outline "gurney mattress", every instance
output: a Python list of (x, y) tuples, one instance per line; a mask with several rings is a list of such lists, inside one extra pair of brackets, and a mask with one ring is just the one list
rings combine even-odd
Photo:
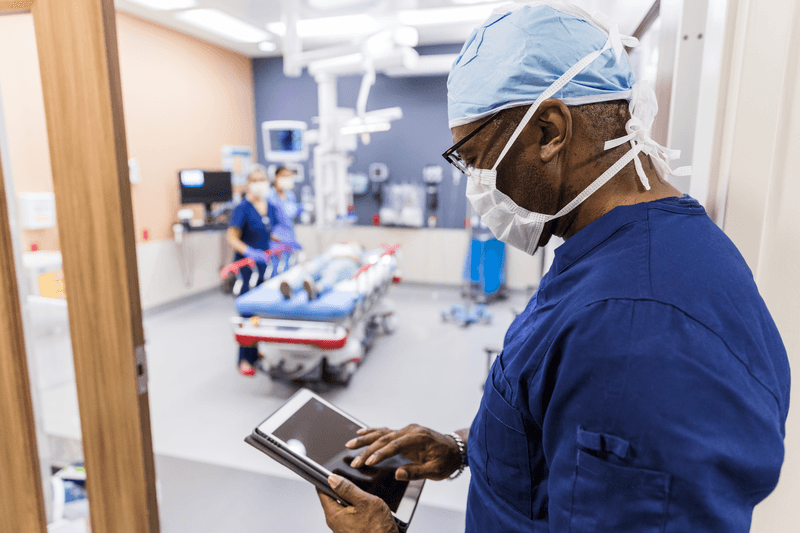
[(302, 290), (287, 301), (278, 290), (269, 288), (262, 285), (237, 298), (236, 303), (236, 310), (243, 317), (257, 316), (281, 319), (322, 321), (331, 322), (344, 319), (351, 315), (359, 298), (359, 294), (355, 292), (343, 292), (331, 291), (324, 294), (315, 300), (309, 301), (306, 293)]

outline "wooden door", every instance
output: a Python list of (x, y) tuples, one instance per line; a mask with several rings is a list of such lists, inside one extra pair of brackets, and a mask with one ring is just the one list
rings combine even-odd
[[(0, 10), (30, 10), (33, 15), (42, 79), (54, 187), (76, 377), (92, 528), (95, 533), (157, 533), (159, 529), (147, 386), (147, 376), (122, 103), (113, 0), (0, 0)], [(6, 257), (7, 229), (0, 220), (0, 292), (3, 317), (0, 327), (0, 403), (0, 414), (18, 425), (19, 435), (0, 432), (0, 452), (26, 458), (15, 473), (22, 484), (12, 488), (6, 475), (0, 476), (2, 511), (13, 508), (20, 516), (8, 532), (43, 531), (43, 506), (32, 418), (19, 313), (13, 309), (14, 295), (13, 258)], [(18, 490), (36, 484), (39, 492)], [(4, 202), (0, 202), (0, 219), (4, 213)]]

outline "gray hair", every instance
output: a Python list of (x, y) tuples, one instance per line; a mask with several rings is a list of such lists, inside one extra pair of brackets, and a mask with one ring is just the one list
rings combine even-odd
[(267, 168), (263, 165), (257, 163), (250, 166), (248, 172), (248, 178), (254, 174), (259, 173), (264, 174), (262, 175), (268, 176)]

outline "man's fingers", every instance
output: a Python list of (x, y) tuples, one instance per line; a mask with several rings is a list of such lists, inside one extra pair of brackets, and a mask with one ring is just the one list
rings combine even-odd
[(361, 451), (351, 464), (351, 467), (358, 468), (364, 465), (367, 458), (390, 442), (395, 438), (398, 432), (389, 430), (372, 433), (359, 439), (359, 445), (362, 441), (365, 445), (370, 444), (365, 450)]
[(403, 466), (397, 469), (395, 473), (395, 479), (402, 481), (408, 481), (422, 479), (443, 479), (443, 474), (434, 463), (429, 462), (422, 464), (411, 464)]
[(370, 449), (373, 447), (368, 448), (367, 452), (372, 451), (366, 460), (365, 464), (371, 466), (379, 463), (393, 456), (406, 452), (408, 448), (413, 448), (416, 440), (413, 436), (403, 435), (404, 436), (395, 437), (394, 440), (389, 441), (379, 448), (373, 451)]
[(357, 506), (369, 500), (371, 496), (357, 487), (357, 486), (347, 479), (338, 475), (334, 474), (328, 477), (328, 482), (331, 487), (340, 497), (354, 506)]
[(370, 428), (366, 429), (358, 430), (359, 437), (352, 439), (345, 444), (350, 449), (357, 449), (371, 444), (385, 434), (391, 432), (386, 428)]
[(329, 516), (336, 512), (341, 506), (338, 502), (323, 492), (317, 489), (317, 493), (322, 507), (325, 514)]
[(364, 450), (351, 462), (351, 467), (358, 468), (364, 465), (373, 465), (387, 458), (397, 454), (399, 449), (396, 444), (398, 442), (404, 442), (409, 437), (403, 434), (402, 431), (392, 431), (376, 439), (369, 447)]

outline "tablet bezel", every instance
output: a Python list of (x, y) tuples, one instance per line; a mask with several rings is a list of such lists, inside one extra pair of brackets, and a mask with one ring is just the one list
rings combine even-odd
[[(327, 479), (332, 473), (327, 469), (310, 458), (298, 454), (292, 450), (286, 442), (275, 436), (273, 432), (284, 423), (309, 401), (313, 399), (361, 427), (366, 428), (365, 424), (308, 389), (300, 389), (271, 415), (255, 428), (253, 434), (262, 445), (272, 450), (283, 459), (278, 461), (287, 466), (284, 461), (293, 462), (302, 470), (318, 481), (315, 485), (323, 485), (329, 490), (327, 486)], [(407, 526), (414, 514), (425, 480), (415, 480), (408, 483), (396, 512), (392, 512), (395, 519)]]

